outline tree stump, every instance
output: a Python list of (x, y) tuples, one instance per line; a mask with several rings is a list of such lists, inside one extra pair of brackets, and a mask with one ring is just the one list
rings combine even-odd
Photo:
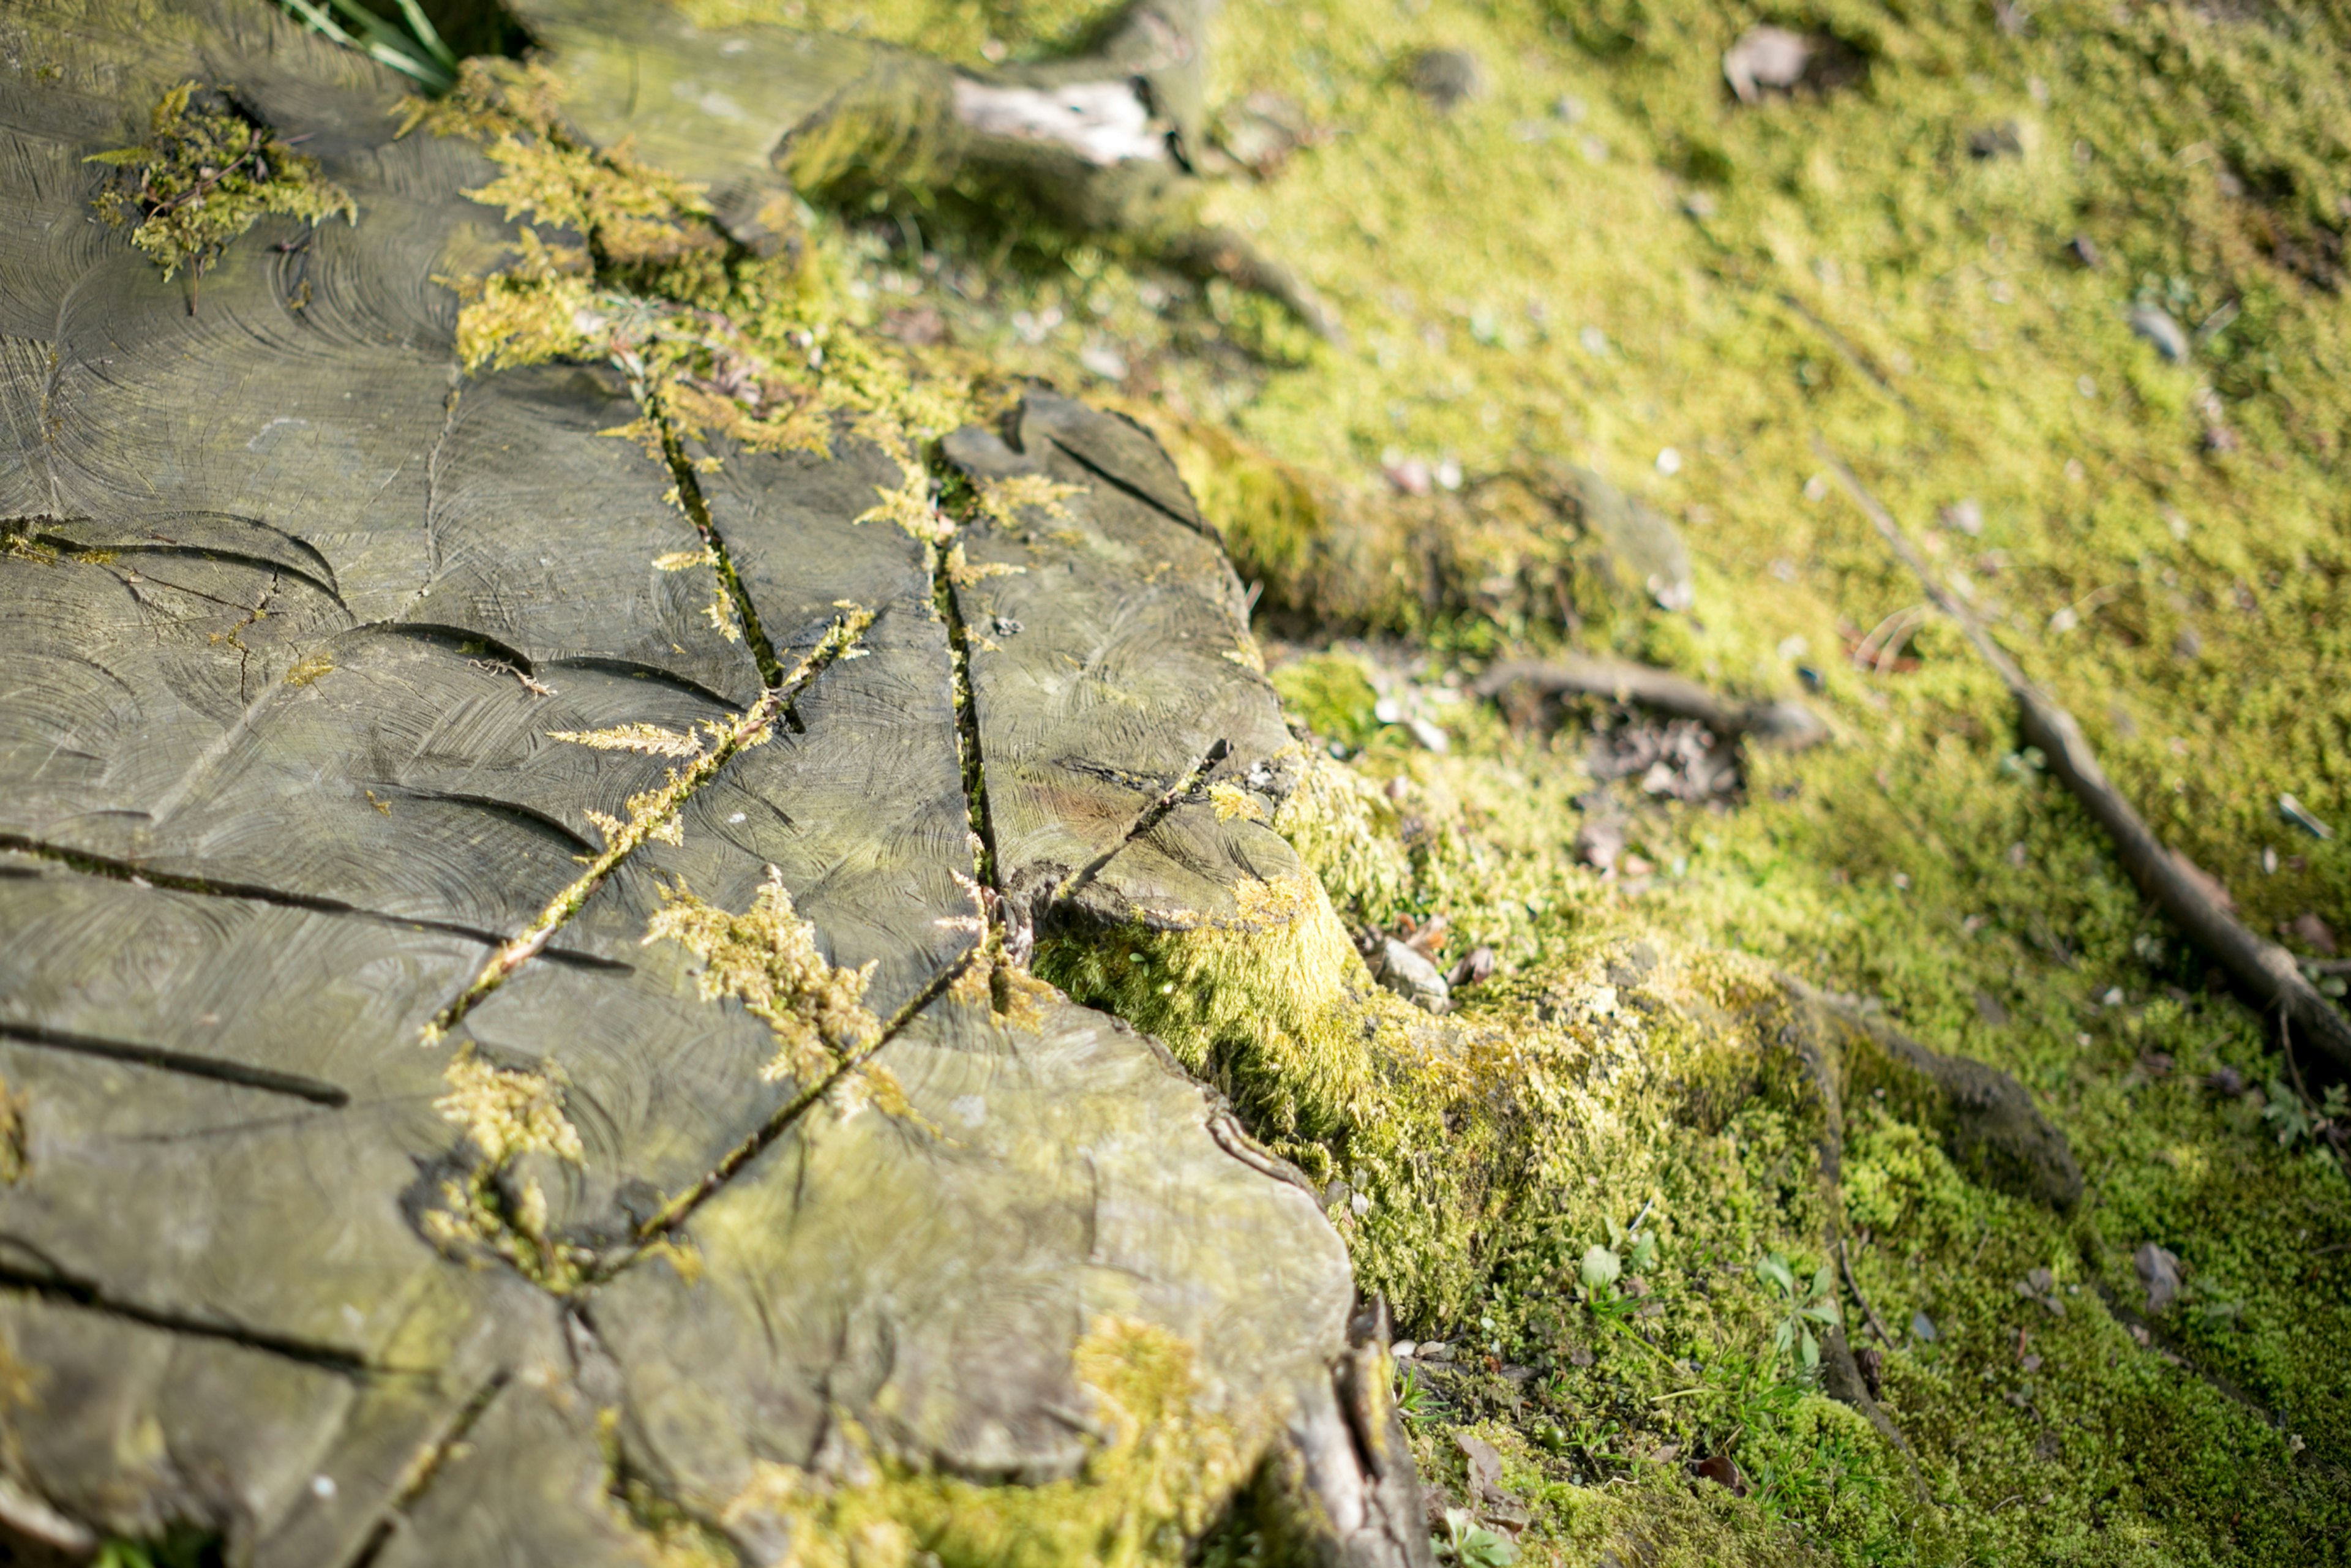
[[(1286, 731), (1251, 659), (1241, 590), (1163, 454), (1131, 424), (1039, 392), (1009, 428), (949, 441), (971, 474), (1031, 477), (1034, 504), (934, 537), (871, 514), (904, 466), (870, 436), (837, 427), (823, 455), (611, 439), (643, 413), (621, 371), (585, 364), (460, 373), (453, 277), (513, 240), (513, 226), (465, 195), (496, 172), (469, 143), (395, 131), (393, 79), (252, 0), (58, 0), (2, 20), (0, 611), (0, 1060), (18, 1158), (0, 1192), (0, 1523), (19, 1553), (87, 1560), (107, 1538), (215, 1540), (231, 1563), (320, 1564), (1153, 1560), (1178, 1554), (1254, 1483), (1327, 1561), (1425, 1562), (1418, 1499), (1342, 1246), (1310, 1194), (1152, 1040), (1029, 978), (1017, 964), (1028, 929), (1069, 900), (1211, 903), (1296, 871), (1287, 844), (1207, 792), (1278, 793)], [(264, 215), (204, 269), (169, 279), (91, 207), (156, 102), (183, 81), (210, 87), (350, 195), (357, 224)]]

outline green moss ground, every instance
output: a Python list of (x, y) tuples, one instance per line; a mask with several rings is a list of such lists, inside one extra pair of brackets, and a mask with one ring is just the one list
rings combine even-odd
[[(1922, 598), (1824, 476), (1816, 436), (1850, 459), (2092, 736), (2119, 787), (2265, 931), (2308, 912), (2351, 928), (2351, 837), (2319, 843), (2279, 820), (2281, 791), (2351, 831), (2350, 529), (2335, 476), (2351, 418), (2351, 347), (2332, 268), (2351, 193), (2346, 22), (2320, 7), (2048, 5), (2006, 33), (1987, 9), (1833, 4), (1763, 14), (1687, 3), (1289, 5), (1233, 0), (1219, 24), (1217, 101), (1283, 92), (1328, 134), (1267, 181), (1220, 179), (1207, 204), (1339, 308), (1347, 343), (1319, 344), (1262, 301), (1186, 284), (1115, 250), (926, 226), (923, 211), (813, 214), (785, 261), (726, 254), (684, 194), (564, 145), (519, 97), (487, 113), (512, 203), (586, 233), (593, 251), (477, 296), (477, 342), (568, 353), (583, 301), (609, 319), (664, 411), (786, 444), (835, 410), (919, 447), (1030, 373), (1134, 407), (1164, 431), (1269, 603), (1322, 608), (1272, 662), (1318, 759), (1280, 821), (1351, 927), (1447, 918), (1455, 953), (1490, 944), (1499, 968), (1444, 1025), (1370, 1000), (1318, 915), (1263, 961), (1178, 938), (1048, 948), (1040, 968), (1160, 1034), (1320, 1180), (1364, 1281), (1395, 1302), (1402, 1333), (1458, 1351), (1405, 1390), (1425, 1470), (1459, 1503), (1474, 1501), (1457, 1433), (1482, 1434), (1531, 1517), (1518, 1550), (1557, 1563), (2323, 1563), (2351, 1556), (2351, 1184), (2261, 1103), (2202, 1086), (2224, 1065), (2287, 1103), (2274, 1038), (2137, 896), (2080, 810), (2020, 757), (2005, 695), (1948, 626), (1929, 621), (1885, 674), (1852, 666), (1844, 644)], [(1573, 860), (1585, 738), (1434, 696), (1491, 652), (1569, 640), (1523, 598), (1420, 600), (1304, 584), (1338, 542), (1405, 540), (1418, 526), (1499, 537), (1478, 481), (1552, 456), (1594, 466), (1680, 526), (1698, 569), (1689, 614), (1621, 612), (1583, 634), (1740, 692), (1786, 695), (1808, 666), (1838, 738), (1802, 758), (1758, 757), (1740, 810), (1641, 807), (1631, 835), (1651, 874), (1604, 879)], [(1841, 1192), (1855, 1281), (1884, 1326), (1886, 1403), (1912, 1455), (1804, 1383), (1772, 1339), (1785, 1308), (1754, 1267), (1774, 1252), (1811, 1277), (1829, 1218), (1813, 1154), (1822, 1113), (1777, 1029), (1780, 972), (1871, 1001), (1918, 1040), (2014, 1073), (2073, 1144), (2090, 1190), (2071, 1218), (1970, 1182), (1928, 1132), (1867, 1097), (1848, 1107)], [(758, 17), (919, 44), (967, 62), (1045, 54), (1082, 36), (1098, 6), (699, 0), (705, 21)], [(1872, 62), (1859, 87), (1742, 109), (1721, 84), (1720, 51), (1754, 20), (1834, 30)], [(1432, 45), (1471, 49), (1488, 89), (1445, 116), (1409, 91), (1401, 65)], [(1656, 1247), (1638, 1295), (1583, 1284), (1581, 1260), (1641, 1214)], [(1373, 714), (1374, 677), (1425, 697), (1453, 743), (1440, 757)], [(2199, 338), (2189, 363), (2168, 365), (2126, 322), (2132, 304), (2160, 304)], [(1468, 476), (1459, 500), (1399, 501), (1380, 465), (1411, 457)], [(2148, 1319), (2131, 1253), (2152, 1241), (2182, 1260), (2182, 1300)], [(1691, 1475), (1708, 1453), (1737, 1459), (1747, 1497)], [(1979, 160), (1968, 138), (1997, 127), (2020, 151)], [(1934, 519), (1971, 499), (1980, 537)], [(929, 310), (958, 346), (918, 347)], [(1876, 1343), (1840, 1284), (1855, 1343)]]

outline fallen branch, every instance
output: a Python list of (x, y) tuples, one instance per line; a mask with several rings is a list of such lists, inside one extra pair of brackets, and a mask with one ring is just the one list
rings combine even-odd
[(1789, 700), (1740, 705), (1729, 702), (1696, 682), (1653, 666), (1571, 656), (1552, 661), (1509, 661), (1488, 671), (1472, 688), (1479, 697), (1490, 698), (1515, 684), (1548, 694), (1589, 695), (1648, 707), (1673, 716), (1696, 720), (1720, 738), (1745, 737), (1788, 749), (1801, 749), (1828, 737), (1827, 726), (1805, 706)]
[(1813, 445), (1899, 559), (1915, 573), (1937, 605), (1950, 616), (2008, 686), (2019, 707), (2021, 736), (2045, 755), (2049, 768), (2106, 831), (2127, 875), (2187, 936), (2346, 1071), (2351, 1071), (2351, 1023), (2303, 975), (2292, 954), (2262, 937), (2230, 914), (2181, 859), (2165, 847), (2131, 805), (2108, 782), (2074, 717), (2027, 678), (2022, 668), (1948, 589), (1897, 523), (1825, 442), (1816, 436)]

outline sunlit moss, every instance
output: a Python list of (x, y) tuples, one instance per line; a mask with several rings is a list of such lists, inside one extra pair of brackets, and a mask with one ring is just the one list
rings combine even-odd
[(183, 266), (200, 277), (227, 246), (266, 214), (282, 214), (317, 225), (336, 215), (356, 224), (360, 212), (348, 192), (326, 178), (316, 162), (276, 137), (222, 93), (188, 80), (167, 91), (152, 111), (149, 138), (141, 144), (96, 154), (89, 160), (120, 171), (96, 197), (97, 211), (111, 225), (133, 224), (131, 242), (172, 277)]

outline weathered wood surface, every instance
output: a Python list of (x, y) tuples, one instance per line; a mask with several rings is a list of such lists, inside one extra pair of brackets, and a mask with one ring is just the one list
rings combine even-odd
[[(0, 1204), (0, 1532), (86, 1556), (101, 1536), (216, 1530), (234, 1561), (270, 1564), (646, 1562), (654, 1544), (620, 1497), (626, 1477), (754, 1563), (776, 1560), (807, 1523), (758, 1501), (779, 1465), (820, 1493), (866, 1467), (1020, 1485), (1078, 1474), (1107, 1427), (1073, 1357), (1103, 1321), (1148, 1323), (1194, 1347), (1201, 1408), (1256, 1447), (1289, 1440), (1310, 1471), (1350, 1452), (1347, 1259), (1319, 1211), (1152, 1042), (1018, 976), (986, 979), (973, 821), (991, 836), (1003, 906), (1038, 916), (1091, 887), (1125, 911), (1210, 904), (1296, 863), (1270, 833), (1201, 803), (1211, 779), (1273, 795), (1285, 734), (1248, 649), (1237, 584), (1157, 449), (1124, 423), (1040, 396), (1011, 434), (960, 443), (1073, 486), (1060, 517), (970, 538), (971, 559), (1024, 569), (945, 584), (968, 641), (982, 800), (965, 791), (951, 637), (928, 545), (860, 515), (896, 469), (846, 436), (829, 458), (726, 455), (702, 492), (757, 626), (745, 628), (709, 564), (664, 570), (705, 543), (668, 494), (680, 476), (603, 431), (637, 413), (618, 380), (591, 366), (458, 375), (446, 277), (493, 258), (505, 225), (458, 193), (491, 174), (466, 146), (392, 132), (388, 82), (252, 3), (18, 5), (0, 25), (0, 1061), (25, 1155)], [(157, 94), (186, 78), (225, 84), (358, 198), (359, 225), (257, 226), (190, 292), (90, 217), (91, 152), (135, 139)], [(839, 1115), (809, 1082), (763, 1077), (777, 1037), (734, 999), (706, 999), (695, 955), (648, 928), (678, 891), (738, 912), (779, 881), (832, 966), (875, 966), (865, 998), (909, 1113)], [(569, 909), (559, 900), (681, 758), (554, 738), (647, 724), (684, 737), (751, 712), (775, 718)], [(1319, 1481), (1325, 1552), (1373, 1562), (1426, 1551), (1364, 1530), (1412, 1507), (1409, 1469)], [(494, 1149), (448, 1099), (467, 1061), (524, 1086), (570, 1135)], [(786, 690), (764, 690), (750, 631), (794, 668), (841, 622), (844, 600), (872, 617), (854, 647)], [(451, 1193), (472, 1178), (503, 1201), (507, 1235), (470, 1234)], [(485, 993), (485, 966), (535, 923), (554, 927)]]

